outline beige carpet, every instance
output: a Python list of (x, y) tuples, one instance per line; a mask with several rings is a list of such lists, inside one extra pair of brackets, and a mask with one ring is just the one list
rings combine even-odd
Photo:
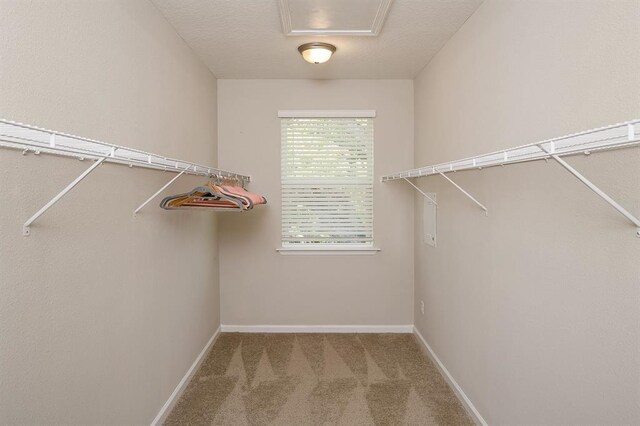
[(167, 419), (164, 425), (335, 425), (394, 425), (399, 424), (422, 425), (474, 425), (434, 365), (422, 352), (412, 334), (263, 334), (223, 333), (218, 338), (208, 356)]

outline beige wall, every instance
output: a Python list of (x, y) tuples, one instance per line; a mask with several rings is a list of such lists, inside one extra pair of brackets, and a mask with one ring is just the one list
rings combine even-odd
[[(108, 164), (101, 166), (34, 224), (30, 238), (21, 236), (21, 223), (91, 164), (78, 160), (0, 150), (0, 424), (149, 424), (219, 325), (219, 301), (216, 226), (214, 216), (187, 212), (163, 212), (154, 201), (134, 220), (132, 211), (174, 175)], [(0, 11), (0, 117), (208, 164), (216, 162), (216, 80), (148, 1), (39, 1), (1, 0)], [(172, 191), (186, 190), (202, 181), (197, 178), (181, 178)]]
[[(399, 168), (407, 168), (413, 163), (413, 81), (401, 80), (222, 80), (218, 82), (219, 142), (219, 159), (221, 166), (251, 173), (254, 181), (249, 188), (266, 196), (269, 204), (244, 215), (225, 215), (220, 218), (220, 245), (221, 321), (227, 325), (389, 325), (412, 324), (413, 276), (413, 222), (412, 193), (406, 188), (400, 191), (379, 183), (379, 176)], [(375, 244), (383, 250), (379, 254), (360, 256), (322, 256), (282, 255), (276, 252), (281, 243), (280, 143), (280, 121), (277, 116), (279, 109), (375, 109), (375, 177), (374, 223)]]
[[(557, 164), (538, 162), (455, 174), (452, 178), (489, 207), (489, 217), (438, 176), (420, 179), (421, 188), (438, 193), (438, 248), (422, 244), (421, 201), (416, 203), (416, 264), (415, 324), (489, 424), (640, 424), (640, 242), (633, 226)], [(416, 165), (429, 165), (640, 117), (640, 3), (636, 1), (486, 1), (416, 79)], [(636, 215), (640, 215), (640, 150), (636, 149), (570, 158), (569, 162)], [(426, 315), (419, 314), (420, 299), (426, 303)]]

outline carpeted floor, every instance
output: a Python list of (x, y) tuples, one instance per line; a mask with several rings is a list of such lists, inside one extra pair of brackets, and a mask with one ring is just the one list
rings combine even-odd
[(432, 362), (423, 354), (412, 334), (265, 334), (223, 333), (218, 338), (208, 356), (167, 419), (164, 425), (324, 425), (328, 424), (349, 425), (474, 425), (471, 420)]

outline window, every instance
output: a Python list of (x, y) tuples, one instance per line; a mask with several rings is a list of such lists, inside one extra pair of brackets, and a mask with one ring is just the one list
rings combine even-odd
[(355, 114), (344, 111), (332, 117), (332, 112), (309, 114), (281, 113), (282, 151), (281, 177), (282, 181), (282, 248), (351, 248), (358, 249), (373, 246), (373, 111)]

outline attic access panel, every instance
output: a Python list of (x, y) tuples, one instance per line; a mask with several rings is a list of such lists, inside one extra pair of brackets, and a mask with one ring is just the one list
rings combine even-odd
[(279, 0), (280, 11), (284, 34), (288, 36), (320, 36), (324, 35), (347, 36), (377, 36), (381, 31), (389, 9), (393, 0)]

